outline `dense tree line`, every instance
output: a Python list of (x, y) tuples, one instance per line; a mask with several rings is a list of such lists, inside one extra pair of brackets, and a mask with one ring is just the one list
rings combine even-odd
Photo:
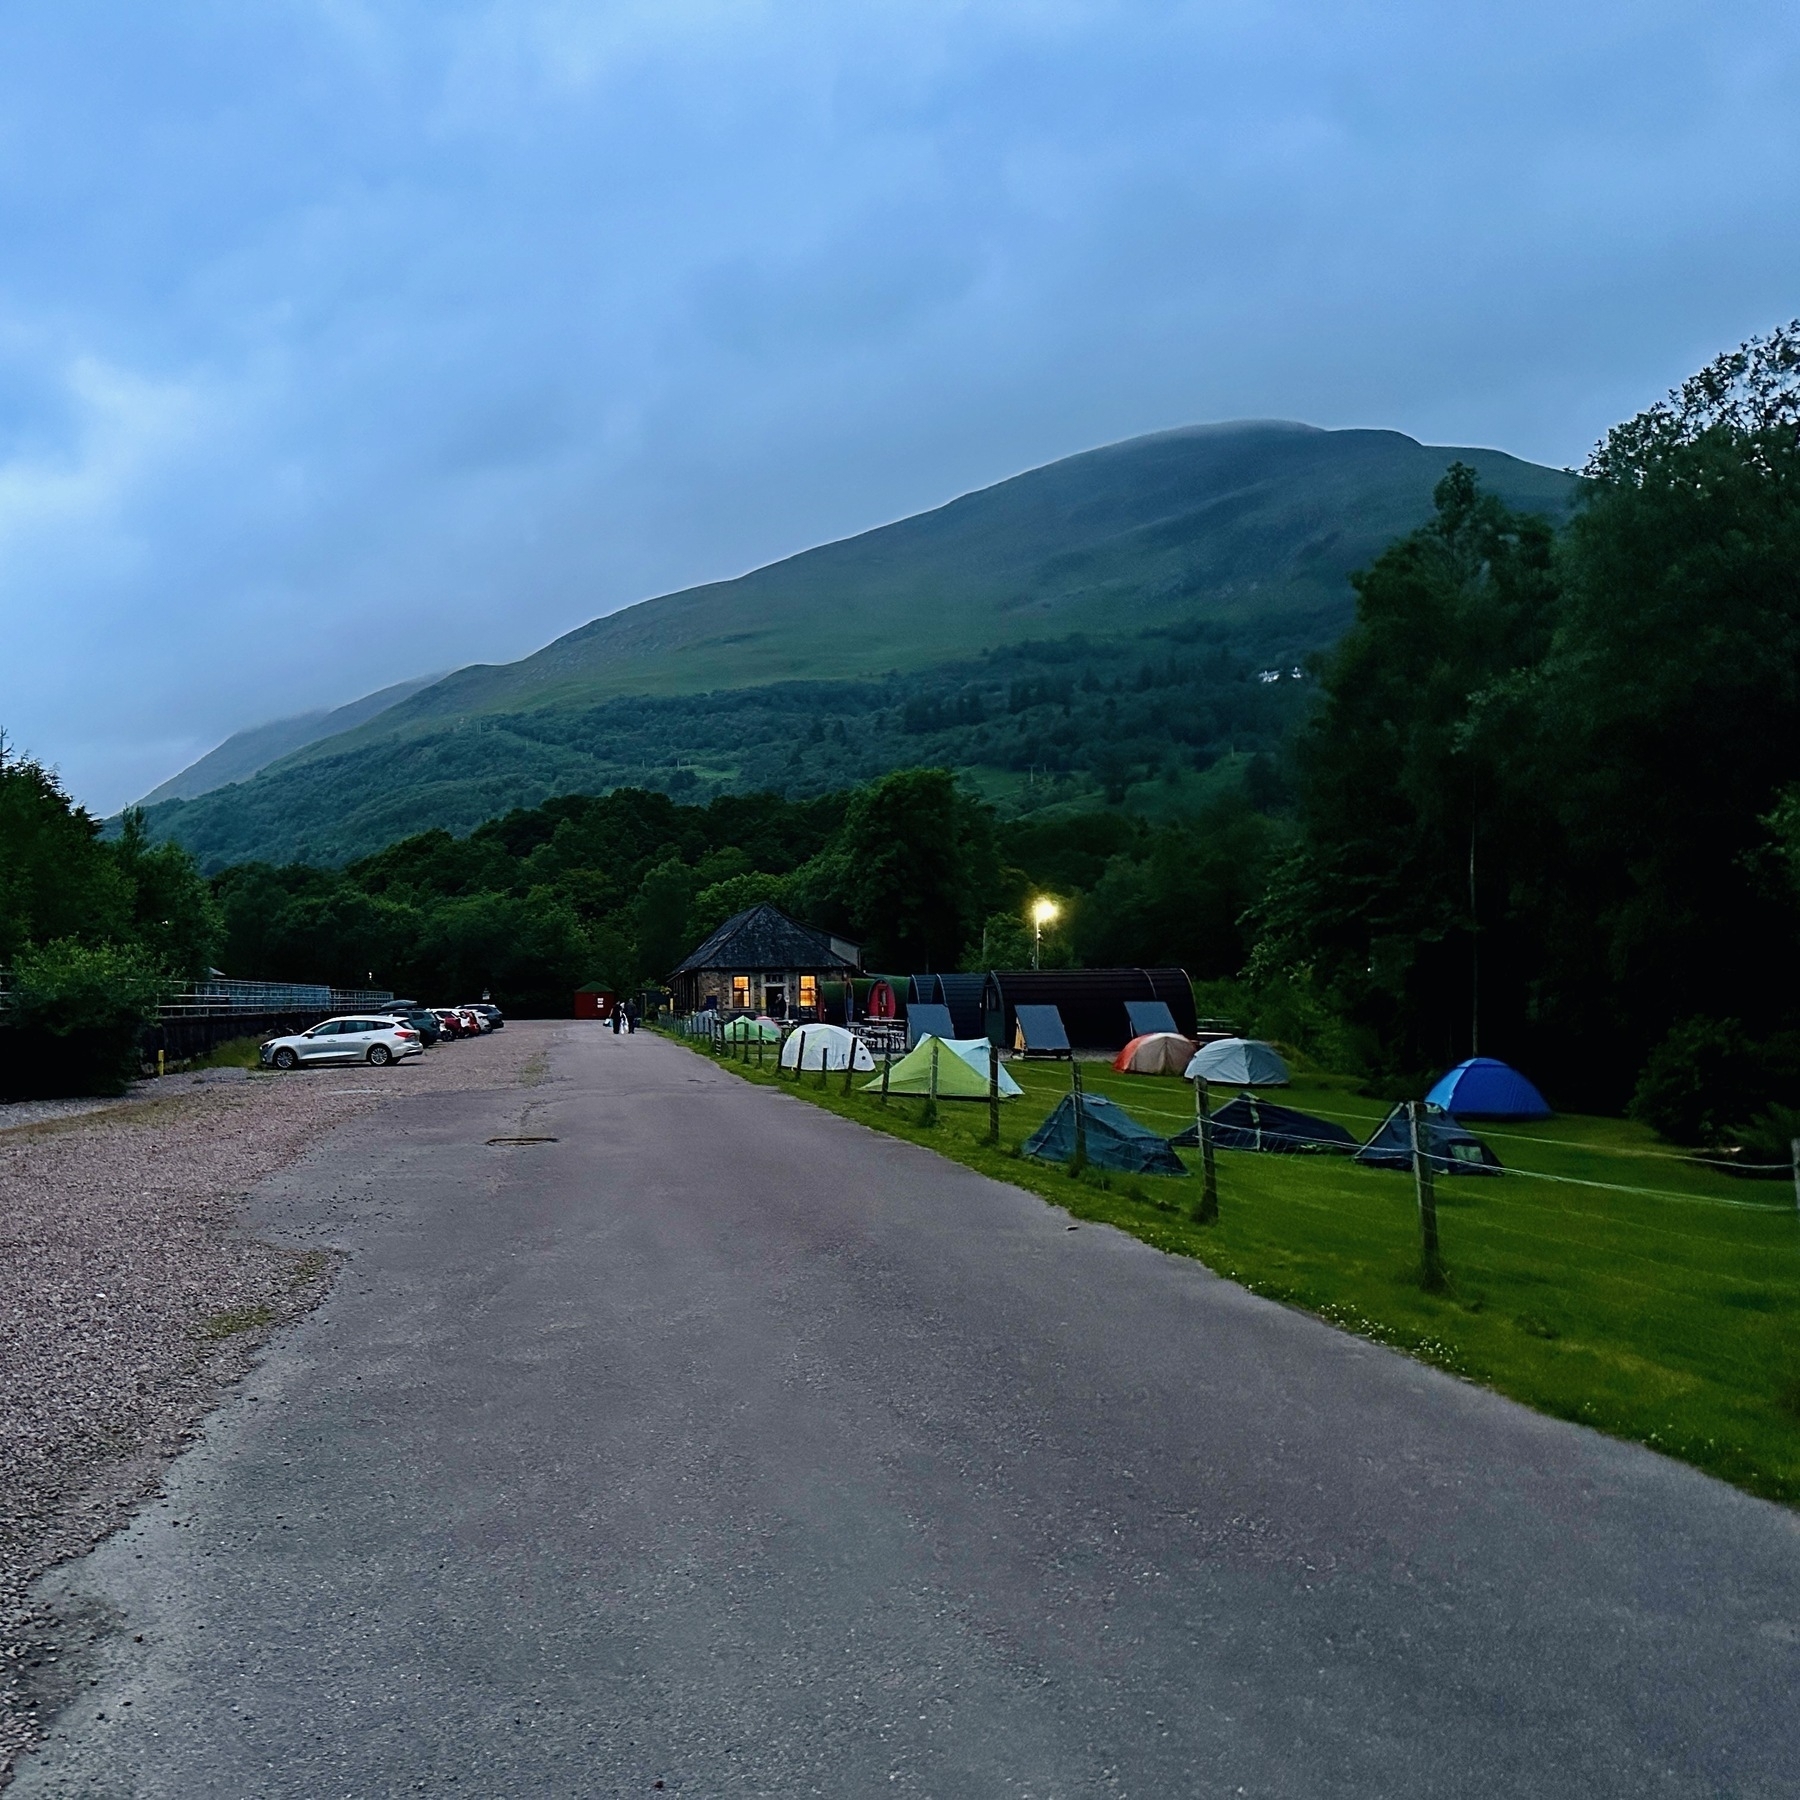
[(1266, 1001), (1304, 999), (1318, 1040), (1339, 1056), (1403, 1079), (1480, 1049), (1523, 1061), (1566, 1103), (1634, 1108), (1673, 1137), (1737, 1136), (1756, 1113), (1775, 1138), (1800, 1076), (1800, 1002), (1793, 975), (1800, 917), (1800, 327), (1722, 357), (1663, 403), (1611, 432), (1590, 461), (1581, 509), (1560, 535), (1482, 495), (1467, 469), (1454, 469), (1437, 490), (1437, 516), (1357, 577), (1358, 620), (1322, 669), (1320, 705), (1295, 744), (1298, 834), (1260, 906), (1252, 975)]
[(33, 759), (13, 755), (0, 735), (0, 989), (0, 1094), (116, 1087), (129, 1072), (136, 1033), (170, 982), (202, 974), (222, 935), (218, 906), (187, 853), (172, 845), (150, 843), (140, 815), (128, 814), (117, 837), (104, 839), (98, 822), (69, 798), (52, 772)]

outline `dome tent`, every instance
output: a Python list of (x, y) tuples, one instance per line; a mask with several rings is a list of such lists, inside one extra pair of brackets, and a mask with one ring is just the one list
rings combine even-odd
[[(931, 1059), (934, 1045), (938, 1052), (937, 1093), (940, 1099), (985, 1099), (989, 1092), (988, 1058), (990, 1047), (986, 1037), (960, 1040), (926, 1036), (888, 1070), (887, 1091), (890, 1095), (925, 1096), (931, 1092)], [(1023, 1091), (1003, 1066), (998, 1072), (999, 1096), (1012, 1099)], [(880, 1075), (863, 1084), (864, 1091), (881, 1091)]]
[[(1421, 1109), (1420, 1126), (1426, 1159), (1437, 1175), (1492, 1175), (1502, 1172), (1502, 1165), (1488, 1146), (1433, 1105)], [(1396, 1105), (1353, 1158), (1363, 1166), (1409, 1171), (1413, 1165), (1411, 1128), (1404, 1105)]]
[(1123, 1073), (1183, 1075), (1197, 1051), (1193, 1039), (1171, 1031), (1157, 1031), (1134, 1037), (1113, 1061), (1114, 1071)]
[(803, 1026), (791, 1033), (782, 1046), (779, 1065), (784, 1069), (827, 1070), (842, 1071), (848, 1066), (858, 1070), (873, 1070), (876, 1064), (865, 1044), (845, 1027), (824, 1024)]
[(1426, 1102), (1455, 1117), (1501, 1120), (1526, 1120), (1552, 1117), (1551, 1110), (1531, 1081), (1506, 1064), (1493, 1058), (1477, 1057), (1464, 1061), (1441, 1077), (1426, 1096)]
[(1243, 1038), (1226, 1038), (1202, 1045), (1185, 1069), (1186, 1079), (1239, 1087), (1286, 1086), (1290, 1081), (1289, 1071), (1279, 1055), (1265, 1042)]
[(782, 1029), (770, 1018), (763, 1016), (758, 1018), (740, 1017), (730, 1020), (722, 1028), (724, 1040), (733, 1043), (761, 1040), (767, 1042), (779, 1041)]

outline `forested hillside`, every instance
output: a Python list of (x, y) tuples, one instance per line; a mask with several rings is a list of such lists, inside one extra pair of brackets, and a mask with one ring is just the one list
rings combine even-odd
[[(1069, 458), (926, 513), (725, 582), (645, 602), (587, 625), (516, 664), (460, 670), (351, 730), (313, 742), (235, 785), (150, 807), (151, 830), (190, 846), (211, 869), (244, 857), (341, 863), (428, 826), (459, 831), (553, 795), (637, 784), (687, 798), (768, 788), (803, 796), (929, 758), (977, 772), (991, 792), (1017, 775), (1064, 774), (1059, 794), (1112, 792), (1170, 764), (1199, 769), (1236, 749), (1266, 747), (1284, 712), (1240, 691), (1263, 670), (1288, 669), (1335, 640), (1351, 619), (1350, 573), (1429, 515), (1431, 488), (1454, 459), (1465, 459), (1508, 501), (1561, 518), (1575, 486), (1568, 476), (1492, 452), (1437, 450), (1395, 433), (1252, 424), (1176, 431)], [(1152, 716), (1128, 697), (1156, 690)]]

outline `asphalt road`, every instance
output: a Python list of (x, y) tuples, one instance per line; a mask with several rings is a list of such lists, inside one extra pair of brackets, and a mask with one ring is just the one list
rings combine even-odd
[(55, 1578), (77, 1697), (17, 1781), (18, 1796), (568, 1795), (1297, 1796), (1793, 1795), (1800, 1790), (1800, 1545), (1795, 1517), (1651, 1455), (1548, 1420), (1249, 1295), (1183, 1262), (771, 1091), (750, 1088), (676, 1045), (579, 1026), (510, 1027), (543, 1033), (554, 1075), (544, 1086), (401, 1100), (253, 1196), (257, 1230), (343, 1246), (350, 1261), (320, 1312), (282, 1337), (134, 1525)]

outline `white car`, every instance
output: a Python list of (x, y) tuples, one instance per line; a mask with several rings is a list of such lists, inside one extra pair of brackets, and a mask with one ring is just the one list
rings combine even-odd
[(289, 1071), (303, 1064), (330, 1063), (366, 1063), (380, 1066), (423, 1053), (422, 1036), (404, 1021), (387, 1018), (352, 1016), (329, 1019), (301, 1034), (274, 1038), (262, 1044), (260, 1051), (261, 1064)]

